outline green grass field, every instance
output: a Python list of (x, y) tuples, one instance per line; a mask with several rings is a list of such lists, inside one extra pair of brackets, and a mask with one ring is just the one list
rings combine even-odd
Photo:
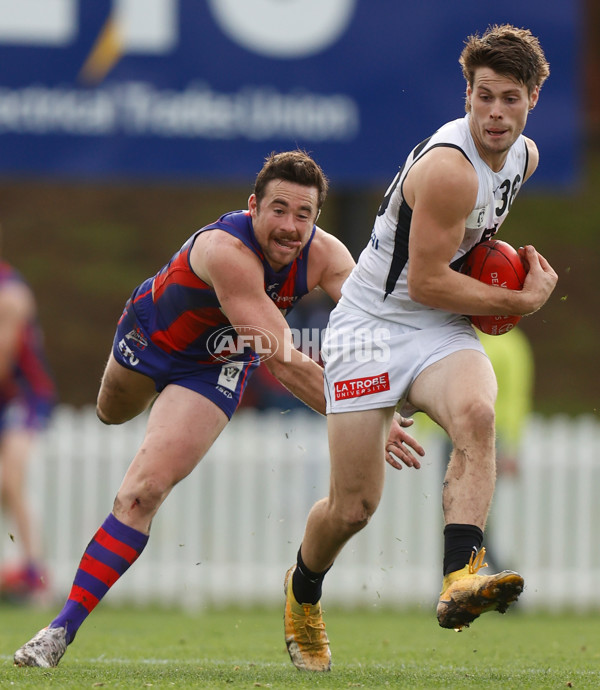
[(12, 652), (51, 620), (49, 613), (4, 605), (0, 609), (0, 687), (31, 688), (336, 688), (568, 688), (600, 688), (600, 614), (583, 616), (536, 614), (509, 611), (504, 617), (492, 612), (481, 617), (471, 628), (460, 633), (440, 629), (432, 611), (327, 611), (325, 616), (332, 647), (334, 667), (331, 673), (314, 675), (298, 672), (290, 663), (283, 640), (281, 611), (274, 610), (213, 610), (191, 614), (161, 609), (120, 609), (102, 606), (89, 618), (57, 669), (23, 669), (12, 666)]

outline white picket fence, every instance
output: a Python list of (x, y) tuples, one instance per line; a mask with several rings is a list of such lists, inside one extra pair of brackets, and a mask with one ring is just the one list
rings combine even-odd
[[(300, 544), (308, 509), (328, 490), (328, 455), (325, 419), (308, 412), (239, 412), (197, 469), (173, 491), (154, 520), (150, 541), (141, 558), (107, 595), (111, 602), (157, 603), (193, 608), (208, 605), (249, 605), (282, 603), (282, 579)], [(600, 425), (594, 417), (541, 419), (531, 418), (524, 441), (522, 467), (518, 479), (499, 479), (486, 544), (502, 567), (518, 570), (527, 579), (522, 606), (549, 609), (568, 607), (584, 610), (600, 606), (600, 540), (596, 531), (600, 521)], [(444, 442), (437, 435), (425, 437), (427, 456), (421, 471), (388, 469), (384, 498), (370, 524), (348, 544), (326, 580), (324, 594), (328, 605), (363, 606), (434, 606), (441, 581), (442, 536), (441, 487)], [(120, 481), (143, 436), (145, 416), (117, 428), (102, 426), (91, 409), (59, 408), (33, 459), (29, 488), (43, 532), (47, 559), (57, 603), (65, 598), (84, 548), (109, 511)], [(7, 522), (0, 522), (0, 560), (12, 560), (17, 553)]]

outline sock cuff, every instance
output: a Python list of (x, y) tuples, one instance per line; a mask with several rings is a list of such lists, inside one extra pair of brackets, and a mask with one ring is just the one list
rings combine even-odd
[(142, 551), (148, 542), (149, 536), (125, 524), (117, 519), (111, 512), (102, 525), (102, 528), (112, 537), (132, 547), (138, 552)]
[(482, 545), (484, 533), (477, 525), (451, 523), (445, 526), (444, 531), (444, 536), (465, 536), (470, 535), (475, 539), (478, 547)]
[(301, 547), (300, 547), (297, 554), (297, 566), (298, 568), (306, 578), (312, 581), (317, 581), (325, 576), (332, 566), (330, 566), (324, 571), (320, 573), (313, 572), (307, 568), (302, 558), (301, 551)]
[(447, 524), (444, 530), (444, 549), (443, 574), (446, 575), (462, 568), (467, 564), (474, 551), (478, 551), (481, 547), (483, 539), (483, 532), (477, 525), (463, 524)]

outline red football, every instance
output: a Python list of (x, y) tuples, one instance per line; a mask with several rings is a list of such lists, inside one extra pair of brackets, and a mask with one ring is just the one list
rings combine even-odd
[[(526, 270), (517, 251), (508, 243), (498, 240), (488, 240), (478, 244), (469, 252), (461, 268), (461, 272), (487, 284), (514, 290), (522, 289), (526, 274)], [(470, 316), (471, 322), (481, 331), (490, 335), (501, 335), (512, 329), (520, 320), (522, 316), (491, 316)]]

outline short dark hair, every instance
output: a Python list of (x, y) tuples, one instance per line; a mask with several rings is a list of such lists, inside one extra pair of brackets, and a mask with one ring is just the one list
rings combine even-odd
[(472, 87), (476, 68), (487, 67), (526, 86), (530, 95), (536, 86), (540, 88), (551, 72), (539, 41), (528, 29), (520, 29), (508, 24), (490, 26), (481, 37), (477, 33), (468, 37), (459, 60), (465, 80)]
[(304, 151), (298, 149), (296, 150), (277, 153), (273, 152), (265, 158), (265, 162), (255, 181), (254, 191), (259, 205), (264, 196), (266, 187), (271, 180), (279, 179), (309, 187), (316, 187), (318, 191), (318, 210), (320, 210), (326, 198), (329, 186), (328, 180), (319, 165)]

